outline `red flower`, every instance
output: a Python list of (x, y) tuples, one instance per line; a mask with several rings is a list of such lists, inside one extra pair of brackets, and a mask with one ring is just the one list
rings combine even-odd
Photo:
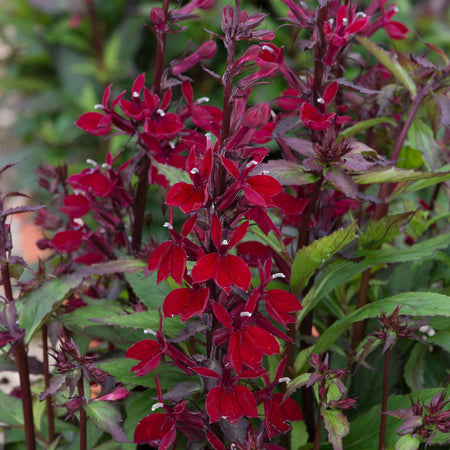
[(177, 284), (181, 285), (186, 266), (187, 257), (186, 252), (179, 242), (173, 241), (165, 241), (158, 246), (151, 254), (148, 263), (148, 270), (153, 271), (158, 269), (157, 278), (157, 284), (166, 279), (167, 279), (170, 274)]
[(171, 188), (167, 194), (166, 203), (171, 206), (177, 206), (185, 213), (193, 212), (204, 206), (208, 199), (208, 184), (212, 167), (212, 149), (208, 148), (201, 164), (195, 159), (195, 151), (191, 150), (188, 158), (187, 165), (192, 184), (181, 182), (177, 183)]
[(203, 282), (212, 278), (228, 295), (231, 291), (231, 286), (234, 285), (247, 292), (251, 279), (251, 274), (247, 265), (242, 259), (237, 256), (226, 253), (234, 246), (245, 236), (248, 228), (248, 222), (243, 223), (237, 228), (229, 241), (222, 239), (222, 227), (217, 216), (213, 214), (211, 222), (211, 238), (217, 250), (217, 253), (210, 253), (199, 258), (192, 270), (192, 280), (196, 283)]
[(152, 410), (160, 408), (164, 409), (165, 413), (153, 413), (143, 418), (138, 424), (135, 430), (134, 437), (134, 442), (138, 444), (149, 444), (161, 450), (167, 450), (172, 447), (176, 440), (177, 429), (179, 430), (190, 439), (195, 440), (203, 438), (201, 430), (204, 424), (204, 420), (198, 413), (190, 411), (186, 409), (187, 401), (176, 402), (173, 406), (165, 404), (158, 376), (157, 374), (155, 378), (157, 389), (158, 403), (153, 405)]
[(165, 317), (171, 317), (175, 315), (179, 315), (183, 323), (195, 315), (202, 317), (201, 316), (206, 306), (209, 294), (209, 288), (201, 288), (196, 285), (192, 288), (182, 288), (171, 291), (167, 296), (164, 301), (163, 309)]
[(256, 307), (259, 300), (264, 300), (267, 312), (276, 322), (286, 327), (290, 323), (295, 323), (296, 320), (293, 314), (302, 309), (300, 302), (293, 294), (281, 289), (275, 289), (265, 290), (268, 284), (275, 278), (280, 276), (284, 278), (283, 274), (271, 275), (272, 259), (267, 259), (264, 264), (259, 266), (260, 284), (256, 289), (252, 290), (246, 306), (246, 310), (252, 312)]
[(331, 124), (336, 115), (335, 113), (331, 113), (327, 114), (325, 113), (321, 113), (319, 110), (309, 103), (303, 103), (300, 108), (300, 117), (304, 124), (309, 128), (316, 130), (326, 130)]
[(102, 114), (97, 112), (89, 112), (82, 115), (75, 123), (75, 125), (92, 135), (99, 136), (108, 134), (111, 130), (111, 116)]
[(55, 234), (55, 235), (51, 241), (51, 243), (58, 252), (69, 253), (76, 252), (85, 238), (84, 233), (80, 230), (67, 230)]
[(238, 374), (242, 371), (244, 364), (254, 370), (259, 370), (264, 355), (271, 355), (280, 353), (280, 348), (278, 343), (274, 336), (269, 332), (261, 328), (255, 326), (247, 325), (251, 313), (246, 314), (242, 312), (240, 317), (233, 321), (227, 310), (222, 306), (214, 302), (213, 307), (214, 313), (219, 322), (231, 331), (228, 348), (228, 357), (233, 367)]
[(147, 339), (142, 340), (132, 345), (125, 354), (125, 357), (141, 361), (130, 369), (136, 372), (135, 376), (143, 376), (153, 371), (159, 364), (162, 356), (166, 355), (172, 359), (174, 363), (186, 373), (190, 374), (192, 373), (189, 367), (192, 363), (190, 359), (166, 341), (162, 335), (162, 316), (160, 312), (160, 320), (158, 332), (153, 332), (157, 340)]
[(283, 188), (279, 182), (272, 177), (264, 174), (249, 176), (249, 173), (257, 167), (262, 162), (263, 156), (256, 158), (245, 165), (240, 171), (232, 161), (220, 155), (221, 160), (228, 173), (236, 180), (224, 194), (219, 206), (222, 210), (228, 207), (235, 198), (238, 192), (242, 190), (246, 199), (250, 204), (266, 208), (272, 205), (271, 198), (281, 192)]
[(230, 369), (225, 369), (222, 377), (213, 370), (200, 367), (192, 369), (201, 376), (211, 377), (220, 380), (218, 385), (212, 388), (209, 392), (206, 399), (205, 407), (211, 424), (223, 419), (235, 425), (244, 416), (252, 418), (258, 417), (256, 402), (252, 392), (247, 387), (234, 384), (240, 377), (230, 377)]
[(270, 441), (275, 435), (280, 433), (283, 434), (290, 430), (290, 426), (286, 421), (300, 421), (303, 419), (302, 412), (298, 404), (291, 397), (283, 398), (286, 396), (282, 393), (274, 393), (264, 399), (265, 426), (268, 437)]
[(91, 208), (90, 207), (90, 203), (88, 199), (84, 195), (80, 194), (71, 194), (64, 198), (64, 208), (58, 208), (60, 211), (72, 218), (78, 218), (83, 216), (89, 212)]

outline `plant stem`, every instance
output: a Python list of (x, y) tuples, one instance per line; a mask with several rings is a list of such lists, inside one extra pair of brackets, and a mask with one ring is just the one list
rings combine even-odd
[(315, 430), (314, 441), (314, 445), (313, 450), (319, 450), (321, 437), (321, 433), (323, 425), (323, 417), (321, 413), (322, 406), (320, 403), (319, 407), (319, 411)]
[[(21, 396), (25, 430), (26, 450), (35, 450), (36, 446), (35, 439), (35, 434), (32, 399), (29, 375), (28, 359), (23, 338), (18, 340), (14, 348), (15, 361), (19, 375)], [(4, 295), (6, 299), (7, 303), (13, 303), (14, 301), (10, 276), (9, 265), (7, 259), (7, 254), (8, 230), (2, 214), (2, 219), (0, 225), (0, 255), (1, 277), (4, 290)], [(0, 204), (0, 211), (3, 211), (3, 204)]]
[(380, 429), (378, 450), (383, 450), (385, 442), (386, 418), (388, 391), (389, 369), (390, 355), (391, 347), (388, 347), (385, 353), (384, 363), (383, 384), (382, 401), (381, 412)]
[[(421, 104), (427, 95), (432, 85), (435, 81), (434, 78), (418, 92), (412, 103), (406, 119), (395, 141), (391, 156), (391, 161), (394, 162), (398, 159), (401, 150), (407, 137), (410, 128)], [(380, 188), (379, 195), (381, 202), (375, 209), (373, 220), (379, 220), (386, 216), (388, 212), (388, 205), (387, 200), (392, 187), (387, 183), (383, 183)], [(370, 279), (370, 269), (366, 269), (361, 278), (360, 289), (358, 298), (357, 309), (361, 308), (367, 304), (368, 294)], [(357, 348), (362, 339), (365, 325), (364, 322), (356, 322), (353, 327), (352, 346), (353, 350)]]
[[(80, 430), (80, 450), (87, 450), (87, 424), (86, 413), (83, 405), (80, 410), (79, 426)], [(77, 385), (78, 391), (78, 395), (83, 398), (85, 397), (84, 388), (84, 378), (82, 373)]]
[(19, 374), (20, 384), (20, 388), (25, 427), (26, 450), (36, 450), (35, 435), (34, 422), (32, 404), (31, 388), (30, 386), (29, 373), (28, 360), (23, 339), (15, 345), (15, 356), (17, 369)]
[[(50, 373), (49, 369), (48, 346), (48, 329), (45, 323), (42, 328), (42, 336), (43, 358), (44, 382), (46, 391), (50, 386)], [(46, 410), (48, 425), (48, 440), (50, 445), (54, 441), (55, 437), (54, 419), (53, 402), (53, 398), (50, 394), (46, 398)]]
[(134, 209), (134, 218), (132, 232), (132, 247), (133, 251), (137, 252), (140, 250), (142, 239), (142, 235), (145, 213), (145, 206), (147, 198), (148, 186), (148, 173), (150, 166), (150, 161), (148, 156), (144, 154), (142, 163), (139, 169), (139, 180), (137, 188)]
[[(161, 83), (164, 66), (164, 58), (166, 39), (166, 32), (156, 32), (157, 44), (157, 51), (156, 56), (154, 78), (153, 85), (153, 89), (155, 94), (159, 95), (161, 91)], [(164, 16), (167, 20), (170, 0), (164, 0), (162, 8), (164, 12)]]

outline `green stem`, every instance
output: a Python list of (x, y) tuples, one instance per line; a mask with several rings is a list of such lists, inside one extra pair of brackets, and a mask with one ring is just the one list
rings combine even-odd
[(385, 352), (384, 364), (383, 381), (382, 403), (381, 410), (380, 429), (378, 450), (383, 450), (385, 446), (386, 417), (388, 393), (389, 368), (391, 346)]

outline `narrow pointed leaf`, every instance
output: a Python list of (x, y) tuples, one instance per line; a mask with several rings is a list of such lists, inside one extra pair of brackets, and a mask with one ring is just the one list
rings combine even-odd
[(86, 276), (77, 272), (45, 283), (39, 288), (29, 294), (21, 303), (19, 319), (19, 325), (26, 330), (25, 335), (25, 344), (29, 343), (30, 339), (50, 315), (55, 308), (64, 300), (65, 300), (70, 292), (80, 286)]
[(386, 169), (368, 171), (362, 174), (354, 176), (353, 179), (357, 184), (395, 183), (431, 179), (437, 179), (440, 181), (450, 179), (450, 172), (423, 172), (412, 170), (407, 170), (391, 167)]
[(126, 436), (121, 424), (122, 420), (122, 417), (119, 411), (118, 406), (111, 403), (103, 402), (92, 402), (85, 406), (86, 414), (91, 418), (97, 427), (111, 434), (111, 435), (115, 442), (131, 443)]
[(292, 293), (300, 292), (306, 285), (309, 279), (320, 266), (346, 245), (356, 238), (356, 224), (354, 223), (344, 229), (338, 230), (330, 235), (324, 237), (313, 242), (311, 245), (301, 248), (297, 253), (292, 266), (292, 273), (290, 282)]

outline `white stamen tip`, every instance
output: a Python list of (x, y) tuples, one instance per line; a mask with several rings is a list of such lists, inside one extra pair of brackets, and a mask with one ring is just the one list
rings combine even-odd
[(363, 12), (358, 12), (357, 14), (356, 12), (356, 17), (360, 17), (365, 18), (366, 16), (367, 15)]
[(276, 273), (272, 275), (272, 279), (280, 278), (284, 278), (286, 277), (285, 274), (281, 273)]
[(198, 99), (197, 99), (196, 103), (198, 104), (205, 103), (210, 101), (209, 97), (202, 97)]
[(87, 160), (86, 158), (86, 163), (92, 165), (97, 166), (96, 160), (95, 162), (93, 159), (88, 158)]
[(260, 173), (263, 175), (267, 175), (271, 172), (268, 170), (264, 170)]
[(190, 171), (191, 174), (195, 174), (199, 173), (199, 169), (195, 167)]
[(244, 311), (240, 313), (240, 317), (251, 317), (252, 315), (253, 314), (247, 311)]
[(399, 11), (398, 5), (397, 7), (396, 4), (393, 8), (393, 9), (395, 12), (396, 13), (400, 12)]
[(318, 103), (323, 104), (325, 103), (324, 99), (320, 97), (317, 99), (317, 101)]
[(169, 143), (170, 148), (173, 149), (175, 148), (175, 143), (171, 141)]
[(281, 383), (288, 383), (292, 380), (288, 377), (282, 377), (278, 379), (278, 382)]
[(173, 226), (168, 222), (165, 222), (163, 226), (164, 227), (170, 229), (168, 230), (173, 230)]
[(223, 245), (228, 245), (229, 241), (228, 243), (228, 240), (224, 239), (221, 243)]
[(80, 218), (76, 218), (72, 220), (74, 221), (73, 222), (77, 225), (81, 227), (82, 226), (85, 224), (84, 220)]
[(344, 26), (347, 26), (348, 24), (348, 19), (347, 18), (343, 18), (342, 22)]
[(165, 112), (165, 111), (159, 108), (158, 108), (156, 112), (162, 117), (164, 117), (166, 113)]
[(331, 17), (328, 21), (329, 25), (332, 26), (333, 26), (334, 22), (334, 19), (332, 18)]
[(152, 412), (162, 407), (163, 407), (163, 403), (159, 402), (155, 404), (151, 407), (151, 410)]
[(95, 104), (94, 107), (94, 109), (104, 109), (103, 105), (101, 104)]
[(267, 45), (263, 45), (262, 48), (262, 50), (266, 50), (272, 53), (275, 53), (274, 49), (271, 47)]
[(138, 98), (140, 94), (136, 91), (135, 90), (132, 94), (132, 95), (134, 98)]
[(107, 163), (103, 163), (101, 167), (105, 169), (111, 169), (111, 165)]
[(251, 161), (247, 163), (247, 168), (249, 168), (253, 166), (259, 164), (254, 160)]
[(156, 336), (157, 333), (153, 330), (149, 328), (150, 329), (145, 329), (144, 332), (146, 334), (150, 334), (154, 336)]

